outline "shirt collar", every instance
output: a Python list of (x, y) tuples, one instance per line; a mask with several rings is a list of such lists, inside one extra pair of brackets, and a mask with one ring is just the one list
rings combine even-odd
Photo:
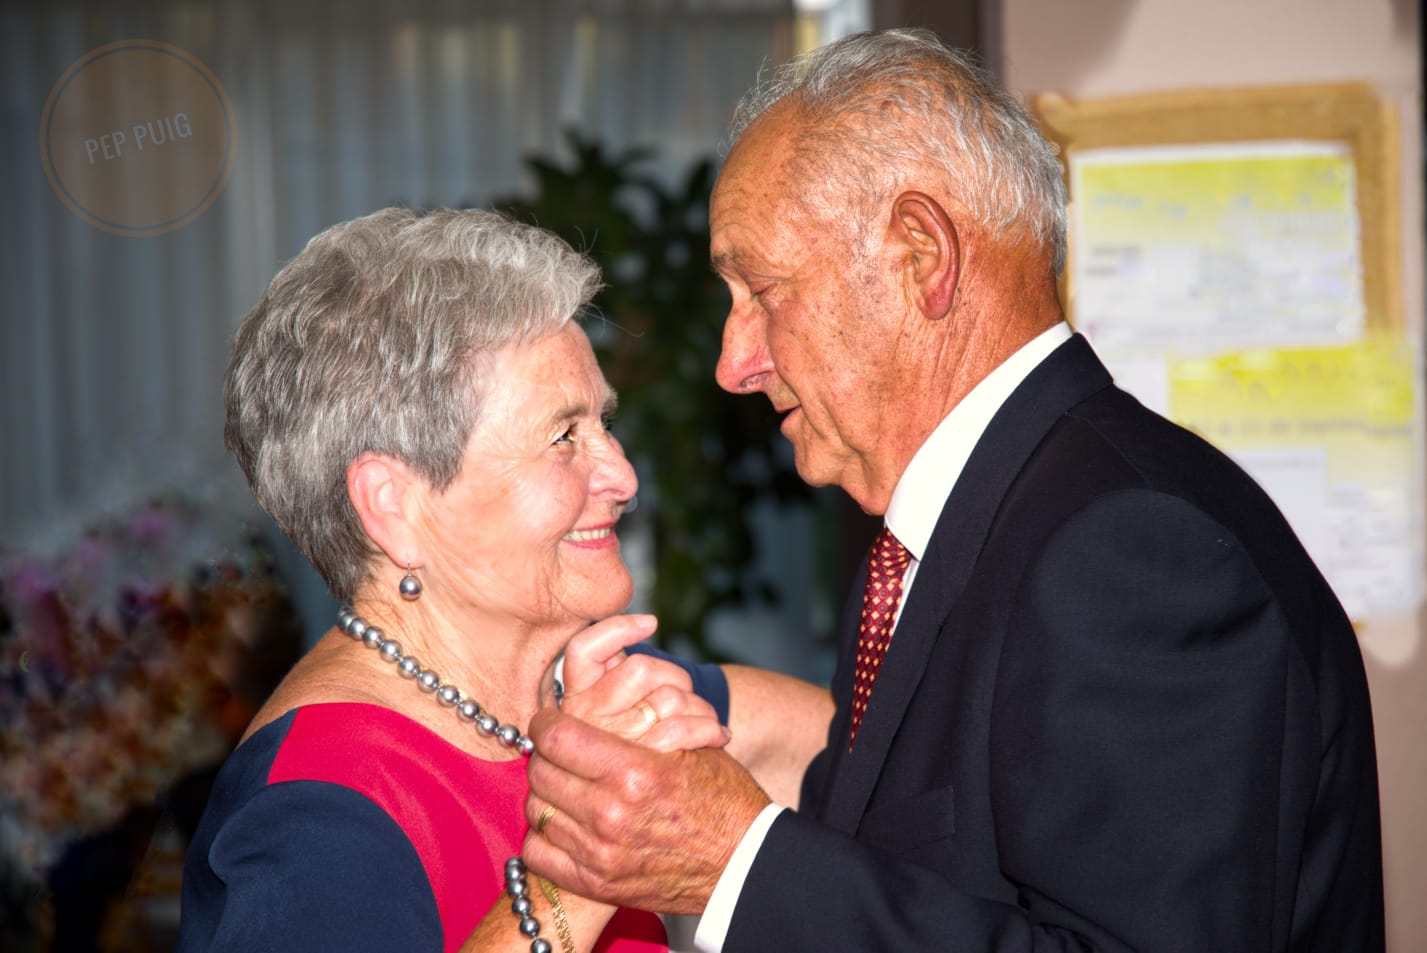
[(939, 516), (974, 447), (1005, 400), (1046, 357), (1073, 335), (1065, 322), (1059, 322), (1024, 345), (976, 385), (948, 414), (917, 451), (898, 481), (885, 515), (885, 524), (918, 562), (922, 559)]

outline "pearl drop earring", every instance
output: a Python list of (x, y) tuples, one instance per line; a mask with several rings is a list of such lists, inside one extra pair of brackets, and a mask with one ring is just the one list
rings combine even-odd
[(415, 601), (422, 594), (422, 586), (419, 580), (414, 574), (409, 563), (407, 573), (401, 580), (398, 587), (399, 592), (402, 598), (407, 601)]

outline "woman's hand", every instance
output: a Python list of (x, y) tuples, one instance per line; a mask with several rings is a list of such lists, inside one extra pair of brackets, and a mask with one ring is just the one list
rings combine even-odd
[(688, 674), (676, 665), (642, 654), (626, 656), (623, 649), (652, 635), (658, 622), (651, 615), (620, 615), (593, 624), (570, 640), (564, 656), (562, 710), (609, 732), (661, 751), (724, 746), (731, 736), (726, 728), (720, 724), (713, 707), (694, 693)]
[[(531, 948), (531, 939), (519, 931), (519, 918), (513, 914), (511, 898), (503, 892), (460, 948), (458, 953), (527, 953)], [(559, 890), (561, 912), (565, 919), (565, 928), (577, 953), (587, 953), (592, 950), (617, 908), (613, 906), (584, 898), (567, 890)], [(562, 950), (559, 921), (537, 876), (532, 873), (527, 876), (528, 895), (532, 905), (531, 913), (540, 923), (540, 936), (547, 940), (555, 950)]]

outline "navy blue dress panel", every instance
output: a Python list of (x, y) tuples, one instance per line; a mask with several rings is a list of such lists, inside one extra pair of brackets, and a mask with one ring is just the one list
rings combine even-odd
[(267, 783), (272, 766), (297, 714), (296, 710), (262, 728), (236, 750), (220, 772), (207, 809), (185, 859), (179, 953), (262, 953), (282, 951), (441, 951), (444, 943), (435, 899), (419, 854), (395, 821), (360, 792), (321, 780)]

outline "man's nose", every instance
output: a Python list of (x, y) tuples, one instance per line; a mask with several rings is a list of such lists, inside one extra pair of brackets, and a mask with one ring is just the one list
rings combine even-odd
[(716, 366), (716, 381), (721, 388), (735, 394), (749, 393), (757, 390), (774, 369), (767, 346), (763, 319), (748, 302), (742, 305), (735, 304), (725, 321), (721, 353)]

